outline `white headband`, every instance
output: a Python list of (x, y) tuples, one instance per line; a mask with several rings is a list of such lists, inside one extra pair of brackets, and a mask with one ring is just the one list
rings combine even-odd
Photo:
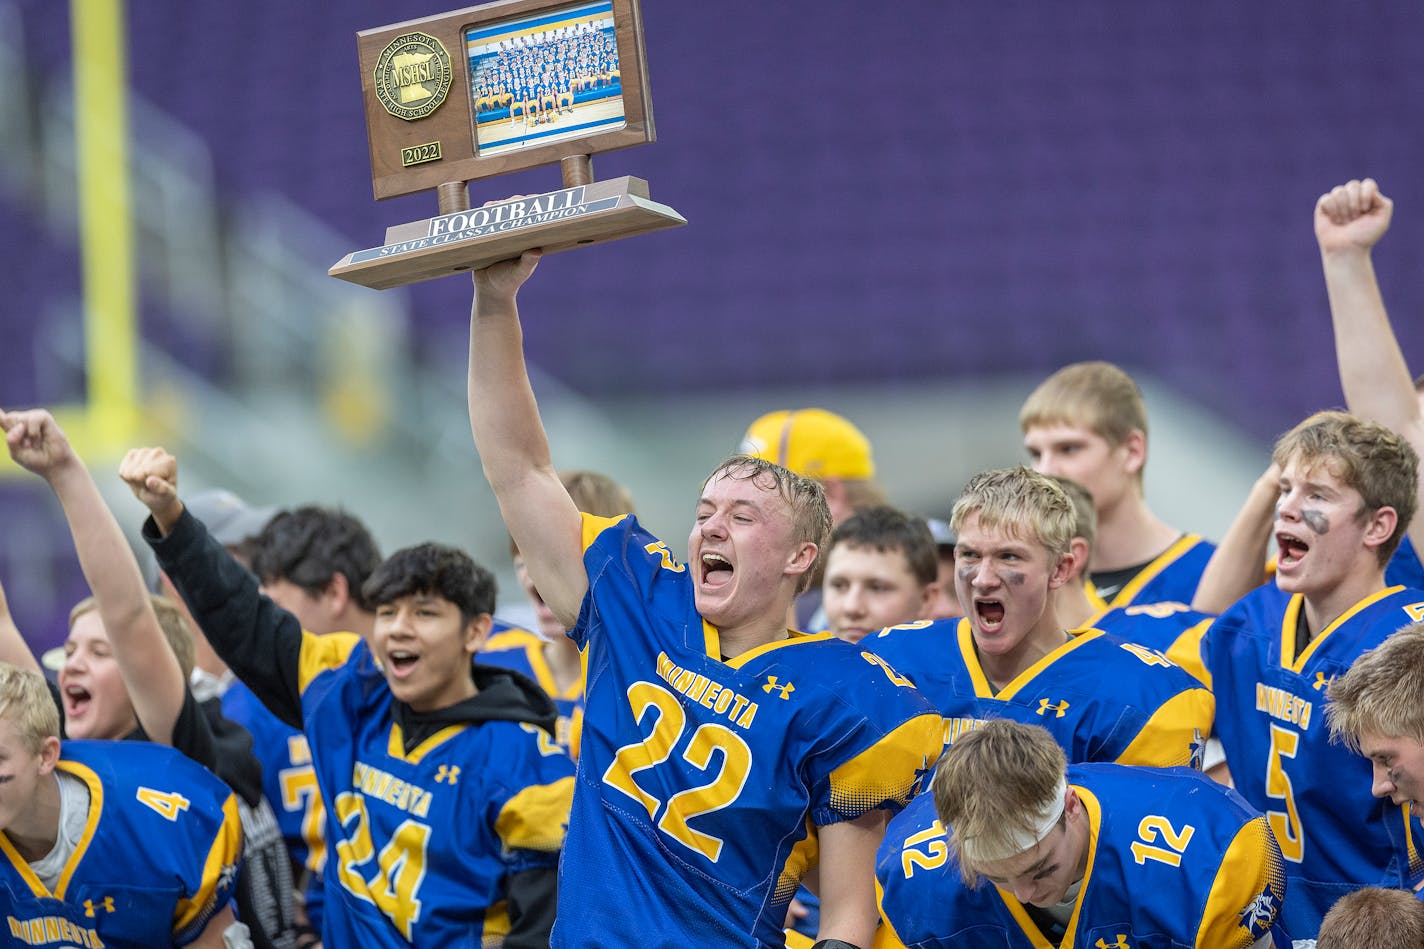
[(1066, 777), (1060, 777), (1052, 796), (1044, 807), (1029, 821), (1034, 825), (1032, 830), (1027, 832), (1017, 829), (991, 842), (976, 838), (957, 838), (957, 847), (963, 859), (975, 865), (1007, 859), (1029, 851), (1043, 841), (1053, 831), (1064, 811), (1067, 788)]

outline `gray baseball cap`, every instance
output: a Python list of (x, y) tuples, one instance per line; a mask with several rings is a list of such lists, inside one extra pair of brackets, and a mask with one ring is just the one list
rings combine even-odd
[(256, 536), (278, 511), (275, 507), (252, 507), (231, 491), (224, 489), (211, 489), (184, 499), (184, 505), (193, 516), (202, 521), (212, 536), (225, 546), (237, 546)]

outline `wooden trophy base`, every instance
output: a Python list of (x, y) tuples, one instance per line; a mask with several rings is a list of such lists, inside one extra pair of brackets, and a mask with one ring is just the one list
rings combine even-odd
[(376, 289), (385, 289), (476, 269), (519, 256), (525, 250), (541, 247), (546, 254), (684, 225), (687, 221), (674, 209), (649, 200), (647, 182), (631, 176), (584, 184), (388, 228), (383, 246), (350, 253), (328, 270), (331, 276)]

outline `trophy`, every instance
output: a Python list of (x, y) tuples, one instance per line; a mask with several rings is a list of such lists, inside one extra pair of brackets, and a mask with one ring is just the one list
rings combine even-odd
[[(456, 11), (359, 32), (358, 41), (375, 198), (381, 199), (433, 189), (437, 192), (438, 216), (388, 228), (383, 245), (350, 253), (328, 271), (333, 276), (379, 290), (482, 267), (538, 247), (549, 253), (686, 224), (674, 209), (651, 201), (646, 181), (635, 177), (593, 180), (592, 154), (655, 140), (639, 0), (500, 0)], [(562, 189), (471, 209), (468, 181), (557, 162), (562, 166)]]

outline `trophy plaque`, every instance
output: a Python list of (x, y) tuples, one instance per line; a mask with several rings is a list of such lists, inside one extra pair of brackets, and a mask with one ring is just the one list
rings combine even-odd
[[(455, 11), (360, 32), (358, 42), (375, 199), (436, 190), (439, 215), (388, 228), (383, 245), (350, 253), (328, 271), (333, 276), (379, 290), (482, 267), (537, 247), (549, 253), (682, 225), (686, 220), (673, 209), (650, 200), (646, 181), (635, 177), (593, 180), (591, 155), (655, 140), (638, 0), (499, 0)], [(469, 181), (558, 162), (563, 188), (471, 209)]]

